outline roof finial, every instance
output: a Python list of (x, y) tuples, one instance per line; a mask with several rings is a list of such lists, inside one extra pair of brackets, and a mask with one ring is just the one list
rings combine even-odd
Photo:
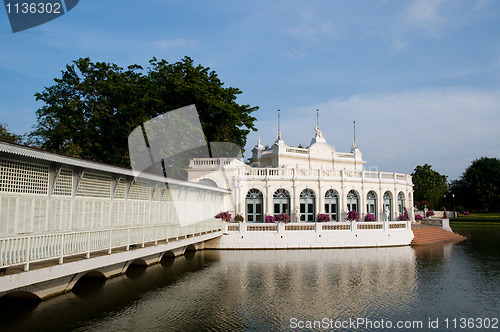
[(353, 121), (354, 136), (354, 142), (356, 142), (356, 121)]
[(314, 129), (315, 129), (315, 138), (319, 138), (323, 139), (323, 136), (320, 130), (319, 129), (319, 110), (316, 110), (317, 114), (317, 124)]
[(278, 108), (278, 127), (277, 140), (281, 140), (280, 124), (280, 111)]
[(353, 121), (353, 126), (354, 138), (351, 149), (351, 153), (355, 153), (356, 149), (356, 121)]

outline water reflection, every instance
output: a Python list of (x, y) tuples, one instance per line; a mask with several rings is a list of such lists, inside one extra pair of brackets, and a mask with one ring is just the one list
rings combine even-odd
[(131, 270), (128, 275), (109, 280), (102, 286), (77, 296), (71, 293), (43, 302), (33, 311), (12, 317), (6, 323), (7, 330), (47, 330), (104, 331), (113, 330), (130, 331), (137, 330), (182, 331), (206, 330), (211, 331), (229, 330), (233, 331), (262, 330), (290, 331), (290, 319), (317, 320), (324, 318), (339, 320), (361, 317), (372, 319), (399, 320), (417, 319), (427, 322), (429, 318), (478, 317), (493, 317), (500, 312), (500, 268), (497, 255), (489, 253), (497, 263), (492, 265), (491, 259), (477, 259), (485, 256), (466, 242), (455, 245), (449, 244), (436, 246), (356, 249), (269, 251), (203, 251), (164, 261), (145, 270)]

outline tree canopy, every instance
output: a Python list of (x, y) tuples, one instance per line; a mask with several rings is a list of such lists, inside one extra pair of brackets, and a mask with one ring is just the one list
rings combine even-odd
[(23, 139), (23, 135), (19, 135), (12, 133), (8, 130), (8, 126), (5, 124), (1, 124), (0, 122), (0, 140), (3, 140), (15, 143), (22, 143)]
[(451, 189), (455, 196), (458, 205), (465, 209), (488, 212), (489, 211), (500, 211), (500, 159), (494, 158), (482, 157), (482, 158), (474, 160), (461, 176), (459, 180), (452, 182)]
[(433, 170), (431, 166), (427, 164), (421, 166), (417, 166), (412, 174), (414, 186), (414, 197), (415, 201), (421, 201), (425, 200), (429, 202), (429, 207), (435, 209), (440, 209), (442, 206), (445, 192), (447, 188), (447, 180), (445, 176)]
[(250, 115), (259, 107), (247, 105), (240, 105), (235, 101), (242, 92), (238, 88), (226, 87), (214, 71), (200, 65), (195, 66), (191, 58), (185, 57), (180, 61), (172, 64), (164, 60), (152, 59), (146, 71), (139, 65), (132, 65), (124, 69), (115, 64), (102, 62), (93, 62), (88, 58), (81, 58), (67, 65), (60, 78), (54, 78), (55, 84), (34, 95), (46, 104), (37, 110), (37, 123), (30, 135), (30, 143), (55, 151), (70, 155), (122, 166), (129, 167), (128, 136), (134, 129), (146, 121), (166, 112), (192, 104), (196, 105), (201, 123), (207, 142), (222, 141), (235, 143), (243, 149), (246, 143), (246, 137), (250, 130), (256, 131), (254, 124), (256, 118)]

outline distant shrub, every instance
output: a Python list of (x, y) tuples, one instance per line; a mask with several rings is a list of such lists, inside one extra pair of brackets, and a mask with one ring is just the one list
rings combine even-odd
[(468, 211), (464, 211), (464, 213), (462, 213), (466, 216), (469, 216), (470, 214), (470, 212)]

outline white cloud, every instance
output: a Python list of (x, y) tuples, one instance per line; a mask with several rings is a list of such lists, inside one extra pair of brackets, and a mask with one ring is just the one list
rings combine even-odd
[(448, 0), (414, 0), (401, 14), (395, 23), (393, 30), (393, 39), (394, 47), (399, 50), (405, 48), (408, 42), (410, 32), (414, 31), (423, 32), (425, 36), (435, 37), (434, 38), (442, 36), (444, 26), (450, 21), (443, 12), (443, 5)]
[(481, 10), (489, 6), (491, 2), (491, 0), (479, 0), (476, 5), (474, 9), (477, 10)]
[(333, 23), (329, 20), (323, 18), (316, 14), (315, 11), (309, 9), (307, 10), (299, 10), (296, 15), (298, 17), (288, 20), (291, 24), (284, 29), (285, 33), (295, 37), (309, 42), (324, 41), (325, 39), (338, 38), (339, 36), (339, 31), (335, 29)]
[(183, 38), (177, 38), (179, 39), (161, 40), (152, 41), (150, 44), (154, 47), (165, 49), (181, 48), (185, 49), (186, 48), (194, 48), (198, 45), (197, 41)]
[(413, 28), (417, 28), (426, 30), (432, 33), (436, 33), (439, 27), (448, 21), (448, 20), (443, 14), (439, 12), (440, 9), (447, 0), (415, 0), (407, 9), (405, 15), (405, 23), (409, 26)]

